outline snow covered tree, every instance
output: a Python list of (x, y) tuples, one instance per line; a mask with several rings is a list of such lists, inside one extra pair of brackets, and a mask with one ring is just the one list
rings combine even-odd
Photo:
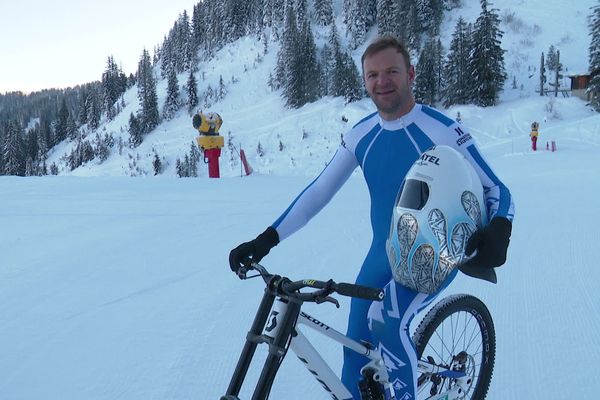
[(443, 15), (443, 4), (442, 0), (417, 0), (417, 10), (418, 18), (421, 23), (421, 30), (426, 33), (431, 37), (438, 36), (440, 32), (440, 28)]
[(298, 108), (309, 102), (317, 101), (318, 95), (318, 81), (316, 78), (318, 75), (316, 53), (316, 47), (308, 20), (304, 20), (302, 29), (298, 34), (296, 42), (298, 47), (289, 49), (290, 54), (288, 75), (283, 88), (283, 93), (286, 99), (287, 105), (294, 108)]
[(292, 7), (288, 7), (286, 15), (285, 27), (282, 34), (282, 38), (280, 48), (277, 54), (277, 61), (273, 82), (276, 89), (282, 88), (287, 85), (289, 79), (291, 79), (291, 68), (293, 64), (295, 52), (298, 50), (299, 34), (296, 22), (296, 18)]
[(339, 38), (335, 24), (332, 24), (331, 27), (327, 45), (327, 53), (323, 56), (327, 58), (324, 61), (325, 75), (327, 78), (327, 94), (334, 96), (341, 96), (343, 92), (343, 86), (344, 72), (341, 47)]
[(102, 75), (101, 85), (103, 96), (103, 108), (109, 120), (115, 116), (116, 112), (114, 106), (117, 101), (127, 88), (127, 78), (120, 68), (114, 60), (113, 56), (109, 56), (107, 62), (106, 68)]
[(347, 11), (348, 18), (347, 29), (350, 35), (350, 48), (355, 49), (365, 41), (368, 28), (366, 10), (362, 0), (349, 0), (348, 5), (349, 9)]
[(591, 96), (590, 99), (590, 103), (596, 111), (600, 112), (600, 5), (597, 5), (592, 8), (592, 13), (589, 25), (591, 40), (589, 48), (589, 60), (591, 76), (591, 80), (588, 88), (588, 92)]
[(563, 67), (561, 63), (560, 62), (560, 50), (557, 50), (555, 69), (555, 78), (554, 83), (555, 93), (555, 97), (559, 96), (558, 95), (558, 91), (560, 86), (560, 80), (564, 77), (561, 73), (563, 69)]
[(128, 129), (130, 136), (129, 141), (133, 147), (135, 147), (142, 143), (143, 139), (143, 135), (142, 128), (140, 125), (139, 119), (131, 112), (129, 119), (129, 129)]
[(475, 23), (473, 34), (473, 46), (471, 62), (473, 73), (471, 80), (476, 83), (473, 93), (473, 101), (476, 105), (485, 106), (483, 107), (496, 105), (497, 100), (507, 78), (504, 65), (504, 51), (500, 45), (503, 32), (499, 29), (500, 19), (495, 9), (490, 9), (488, 0), (481, 0), (482, 11)]
[(193, 7), (192, 17), (190, 23), (190, 49), (192, 53), (192, 65), (195, 66), (197, 62), (196, 58), (198, 50), (199, 50), (206, 39), (206, 25), (204, 19), (204, 15), (205, 11), (202, 3), (196, 3)]
[(544, 59), (544, 54), (542, 51), (541, 55), (540, 70), (540, 96), (544, 96), (544, 88), (547, 78), (546, 80), (545, 69), (546, 71)]
[(88, 125), (92, 130), (96, 130), (99, 127), (101, 118), (102, 101), (99, 93), (97, 89), (93, 88), (89, 93), (88, 98), (89, 102), (88, 111), (88, 118), (87, 116)]
[(411, 1), (404, 1), (403, 4), (404, 9), (401, 11), (402, 15), (402, 20), (406, 22), (402, 24), (403, 28), (400, 30), (399, 34), (402, 40), (407, 44), (408, 48), (418, 52), (421, 46), (421, 40), (423, 31), (424, 31), (422, 22), (418, 13), (418, 3)]
[(142, 132), (147, 133), (153, 130), (159, 123), (159, 117), (158, 104), (155, 79), (149, 53), (145, 48), (138, 64), (137, 76), (138, 88), (138, 97), (141, 107), (141, 112), (139, 116), (139, 121)]
[(174, 69), (171, 69), (168, 76), (167, 91), (167, 97), (164, 104), (163, 109), (163, 115), (166, 120), (171, 120), (175, 115), (180, 106), (179, 99), (179, 85), (176, 73)]
[(199, 102), (198, 97), (197, 88), (197, 84), (196, 79), (192, 70), (191, 70), (186, 84), (187, 100), (186, 104), (189, 112), (194, 112)]
[(67, 134), (69, 128), (68, 125), (69, 115), (70, 117), (69, 111), (67, 107), (65, 98), (63, 97), (60, 108), (58, 113), (57, 118), (54, 124), (54, 129), (55, 135), (54, 135), (56, 143), (59, 143), (66, 139), (68, 135)]
[(469, 67), (471, 43), (469, 35), (468, 25), (461, 16), (456, 25), (452, 38), (449, 51), (443, 68), (444, 70), (445, 84), (442, 90), (442, 96), (444, 99), (444, 106), (448, 107), (454, 104), (465, 104), (469, 103), (469, 93), (468, 89), (469, 83)]
[(557, 55), (557, 50), (554, 45), (550, 45), (547, 55), (546, 60), (546, 66), (549, 71), (556, 71), (557, 66), (558, 62)]
[(402, 38), (400, 34), (399, 13), (399, 6), (397, 0), (377, 0), (377, 22), (379, 35), (395, 35)]
[(316, 22), (321, 25), (326, 26), (332, 24), (334, 20), (333, 17), (333, 9), (332, 0), (315, 0), (314, 5), (315, 14)]
[(436, 102), (440, 89), (438, 80), (439, 72), (436, 67), (436, 59), (438, 51), (437, 41), (428, 40), (420, 54), (416, 68), (416, 79), (414, 92), (416, 100), (422, 103), (432, 105)]
[(15, 121), (8, 121), (5, 126), (5, 133), (2, 145), (2, 153), (3, 169), (2, 174), (6, 175), (23, 176), (25, 175), (26, 160), (25, 159), (25, 151), (21, 124)]
[(222, 101), (225, 97), (227, 93), (227, 89), (224, 82), (222, 75), (220, 75), (219, 82), (218, 86), (215, 93), (215, 98), (216, 102), (218, 102)]
[(343, 77), (342, 84), (342, 94), (347, 103), (359, 100), (363, 98), (363, 93), (361, 76), (355, 63), (349, 53), (343, 53), (342, 56)]

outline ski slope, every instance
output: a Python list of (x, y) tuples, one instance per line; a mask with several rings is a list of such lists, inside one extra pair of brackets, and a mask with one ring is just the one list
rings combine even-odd
[[(37, 178), (1, 177), (0, 282), (0, 398), (9, 400), (216, 399), (224, 393), (263, 290), (259, 280), (239, 281), (227, 267), (227, 252), (240, 242), (252, 238), (274, 220), (313, 177), (253, 175), (245, 178), (199, 179), (58, 176)], [(518, 129), (536, 106), (506, 104), (496, 120), (482, 116), (482, 110), (464, 108), (460, 114), (476, 128), (478, 119), (487, 121), (488, 134), (472, 131), (490, 162), (516, 198), (516, 216), (507, 264), (498, 270), (499, 282), (496, 286), (460, 275), (445, 293), (468, 292), (483, 299), (492, 312), (497, 332), (497, 359), (489, 400), (592, 398), (600, 389), (600, 383), (591, 376), (600, 355), (600, 297), (597, 290), (600, 273), (597, 258), (600, 182), (598, 175), (600, 117), (569, 101), (561, 105), (563, 118), (541, 124), (540, 144), (551, 138), (558, 144), (558, 152), (529, 150), (528, 137)], [(353, 281), (369, 245), (368, 192), (358, 172), (311, 223), (274, 249), (263, 262), (268, 268), (291, 277)], [(294, 356), (286, 358), (272, 393), (272, 399), (325, 399), (329, 398)], [(345, 330), (349, 301), (340, 297), (341, 310), (329, 304), (308, 306), (307, 311), (338, 329)], [(341, 366), (341, 350), (318, 337), (314, 342), (337, 371)], [(260, 370), (253, 368), (248, 379), (256, 379)], [(494, 134), (508, 125), (511, 133)], [(252, 397), (246, 385), (241, 398)]]

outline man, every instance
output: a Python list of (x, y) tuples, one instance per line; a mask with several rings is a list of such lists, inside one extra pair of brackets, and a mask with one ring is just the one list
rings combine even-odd
[[(472, 163), (484, 186), (490, 224), (473, 235), (466, 249), (478, 253), (460, 269), (467, 274), (495, 282), (494, 268), (504, 264), (510, 235), (513, 210), (511, 195), (484, 160), (469, 133), (454, 121), (432, 108), (415, 103), (412, 91), (415, 75), (406, 48), (395, 38), (383, 36), (369, 45), (362, 56), (363, 77), (366, 88), (378, 111), (356, 123), (321, 174), (299, 195), (278, 220), (255, 239), (240, 245), (230, 252), (230, 266), (235, 272), (248, 256), (258, 263), (277, 244), (303, 226), (324, 207), (359, 165), (362, 169), (371, 197), (372, 244), (356, 280), (356, 284), (387, 289), (384, 303), (373, 303), (373, 309), (369, 314), (370, 301), (352, 298), (348, 327), (348, 337), (382, 345), (400, 361), (400, 368), (388, 368), (399, 399), (415, 399), (416, 375), (416, 355), (408, 333), (408, 327), (413, 316), (438, 294), (426, 295), (404, 288), (397, 290), (386, 254), (385, 243), (388, 235), (394, 202), (403, 179), (414, 162), (426, 150), (436, 144), (446, 144), (456, 149)], [(342, 381), (356, 399), (360, 399), (358, 383), (361, 378), (360, 369), (369, 360), (345, 349)], [(386, 320), (376, 321), (378, 315), (386, 315)], [(377, 332), (369, 330), (372, 326), (377, 326)]]

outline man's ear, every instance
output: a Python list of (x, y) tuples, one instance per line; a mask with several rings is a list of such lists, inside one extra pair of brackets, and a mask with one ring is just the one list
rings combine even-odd
[(410, 66), (407, 72), (408, 72), (409, 84), (412, 86), (414, 83), (416, 75), (415, 70), (413, 65), (410, 65)]

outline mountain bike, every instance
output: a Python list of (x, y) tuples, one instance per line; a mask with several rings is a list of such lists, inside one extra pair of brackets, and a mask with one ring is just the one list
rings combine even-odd
[[(279, 368), (289, 349), (293, 351), (332, 399), (353, 400), (352, 395), (302, 332), (301, 326), (306, 326), (344, 346), (367, 357), (370, 361), (361, 369), (362, 379), (358, 382), (363, 400), (397, 400), (383, 359), (376, 347), (365, 341), (359, 342), (347, 337), (321, 321), (301, 311), (304, 302), (339, 304), (332, 294), (354, 297), (375, 301), (383, 300), (384, 290), (352, 284), (308, 279), (297, 281), (270, 273), (260, 264), (252, 263), (246, 268), (241, 268), (238, 274), (242, 279), (261, 277), (267, 286), (226, 392), (219, 400), (237, 400), (258, 344), (267, 344), (269, 351), (252, 395), (252, 400), (265, 400), (269, 398), (271, 388)], [(491, 315), (485, 304), (472, 295), (461, 294), (445, 297), (430, 309), (418, 326), (413, 336), (418, 358), (417, 400), (453, 400), (464, 399), (481, 400), (485, 398), (491, 381), (495, 357), (495, 332)], [(250, 270), (257, 271), (254, 276), (246, 276)], [(308, 292), (300, 291), (309, 288)]]

